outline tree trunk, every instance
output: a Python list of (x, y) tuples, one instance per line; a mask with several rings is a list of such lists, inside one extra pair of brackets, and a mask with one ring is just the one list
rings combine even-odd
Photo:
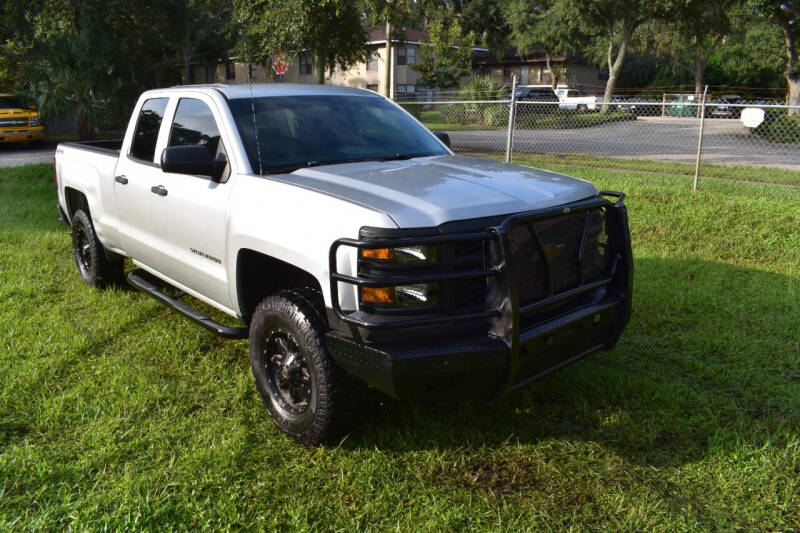
[[(701, 98), (704, 92), (704, 74), (706, 63), (703, 56), (700, 52), (696, 52), (695, 57), (695, 66), (694, 70), (695, 86), (695, 92), (698, 104), (702, 102)], [(700, 118), (702, 111), (699, 105), (696, 109), (696, 115)]]
[(316, 72), (315, 70), (316, 83), (321, 84), (325, 84), (325, 74), (326, 70), (325, 59), (325, 55), (323, 51), (318, 51), (316, 55)]
[(192, 77), (191, 56), (188, 47), (183, 47), (184, 71), (184, 84), (189, 84), (193, 83)]
[(385, 96), (390, 98), (392, 94), (392, 75), (391, 71), (393, 66), (392, 55), (392, 43), (391, 38), (392, 26), (387, 18), (386, 29), (385, 66), (385, 82), (384, 86), (385, 90)]
[[(781, 19), (781, 25), (785, 39), (787, 57), (786, 76), (788, 87), (787, 104), (791, 106), (796, 106), (800, 105), (800, 65), (798, 62), (798, 56), (795, 39), (792, 33), (792, 26), (791, 21)], [(787, 111), (789, 115), (795, 115), (800, 114), (800, 109), (791, 108)]]
[(620, 43), (615, 59), (613, 53), (614, 44), (613, 41), (613, 32), (609, 29), (609, 44), (607, 54), (607, 59), (609, 70), (609, 77), (606, 86), (601, 109), (602, 114), (608, 113), (610, 109), (610, 103), (612, 99), (616, 83), (621, 70), (634, 29), (626, 26), (623, 31)]
[(558, 78), (553, 70), (552, 65), (551, 57), (549, 53), (546, 53), (545, 56), (546, 62), (546, 66), (551, 76), (551, 86), (554, 92), (557, 88)]

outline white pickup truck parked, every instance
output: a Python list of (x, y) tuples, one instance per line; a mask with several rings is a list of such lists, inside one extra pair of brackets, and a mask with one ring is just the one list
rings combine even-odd
[(569, 109), (585, 111), (595, 111), (599, 109), (602, 99), (596, 96), (585, 95), (580, 91), (576, 89), (562, 88), (558, 88), (554, 91), (560, 100), (559, 109)]
[[(126, 279), (136, 287), (224, 338), (248, 338), (252, 369), (260, 396), (279, 427), (297, 440), (314, 445), (346, 428), (361, 381), (397, 398), (494, 398), (593, 352), (614, 346), (630, 316), (633, 265), (623, 194), (599, 191), (589, 182), (546, 171), (453, 155), (445, 135), (432, 133), (394, 103), (370, 91), (330, 86), (274, 84), (252, 86), (190, 86), (148, 91), (140, 97), (123, 140), (59, 144), (55, 161), (59, 213), (71, 227), (75, 264), (84, 283), (101, 288), (121, 281), (126, 256), (135, 266)], [(223, 325), (197, 310), (187, 294), (231, 316), (238, 326)]]

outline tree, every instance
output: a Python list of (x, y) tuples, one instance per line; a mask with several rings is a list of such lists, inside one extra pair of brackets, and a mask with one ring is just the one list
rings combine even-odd
[[(786, 58), (785, 76), (788, 85), (787, 104), (794, 106), (800, 106), (800, 0), (750, 0), (748, 5), (755, 14), (778, 25), (782, 30), (784, 38)], [(788, 114), (800, 114), (800, 109), (790, 109)]]
[(656, 40), (656, 44), (659, 50), (666, 53), (674, 60), (675, 64), (690, 71), (694, 77), (695, 93), (700, 95), (704, 88), (706, 67), (711, 56), (731, 30), (737, 3), (733, 0), (688, 0), (671, 10), (669, 19), (656, 21), (649, 26)]
[(465, 2), (457, 3), (456, 8), (460, 8), (460, 12), (456, 14), (464, 32), (473, 32), (476, 36), (476, 41), (501, 57), (509, 43), (509, 34), (510, 30), (504, 8), (505, 0), (470, 0)]
[(236, 18), (240, 21), (243, 31), (243, 44), (247, 47), (251, 61), (266, 64), (273, 50), (283, 47), (291, 54), (309, 53), (316, 61), (316, 82), (323, 84), (326, 72), (332, 74), (336, 68), (347, 70), (359, 62), (366, 61), (368, 53), (366, 37), (362, 23), (362, 13), (355, 2), (348, 0), (260, 0), (253, 2), (246, 0), (236, 0)]
[(471, 32), (464, 35), (458, 21), (454, 20), (447, 27), (441, 19), (429, 22), (427, 29), (430, 37), (430, 45), (421, 47), (420, 57), (417, 64), (412, 65), (412, 69), (419, 73), (418, 84), (443, 90), (459, 87), (461, 78), (469, 75), (471, 71), (472, 57), (475, 35)]
[(552, 89), (557, 88), (559, 78), (566, 74), (564, 66), (555, 67), (552, 61), (553, 55), (567, 55), (580, 48), (585, 43), (586, 37), (574, 16), (564, 10), (571, 8), (567, 3), (550, 0), (511, 0), (504, 5), (505, 16), (510, 29), (509, 40), (521, 54), (530, 54), (536, 52), (544, 53), (548, 70), (551, 75)]
[[(670, 0), (558, 0), (573, 2), (573, 8), (584, 28), (601, 39), (605, 49), (605, 60), (610, 75), (606, 83), (602, 110), (603, 114), (610, 110), (610, 104), (619, 75), (634, 34), (641, 25), (667, 12), (666, 8)], [(568, 8), (565, 13), (570, 12)]]

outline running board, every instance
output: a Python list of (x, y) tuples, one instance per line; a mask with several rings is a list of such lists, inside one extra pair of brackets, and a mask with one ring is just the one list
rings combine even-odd
[(248, 329), (245, 327), (228, 327), (214, 321), (209, 317), (185, 303), (179, 300), (166, 295), (162, 292), (154, 285), (145, 279), (148, 274), (142, 270), (136, 270), (128, 274), (127, 279), (134, 287), (146, 293), (160, 302), (175, 310), (199, 324), (199, 325), (224, 338), (233, 339), (244, 339), (248, 337)]

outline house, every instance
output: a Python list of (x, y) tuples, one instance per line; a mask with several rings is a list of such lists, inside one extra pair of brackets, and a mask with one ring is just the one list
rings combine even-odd
[[(315, 83), (317, 66), (313, 57), (306, 54), (290, 57), (285, 73), (278, 76), (271, 67), (245, 63), (233, 57), (227, 63), (218, 65), (198, 63), (191, 65), (191, 78), (187, 80), (183, 72), (184, 83), (209, 83), (216, 82), (233, 84), (247, 83), (249, 74), (251, 82)], [(408, 28), (400, 28), (393, 31), (392, 42), (393, 68), (391, 72), (393, 92), (388, 96), (399, 99), (412, 98), (421, 94), (426, 95), (434, 91), (421, 87), (418, 82), (419, 75), (412, 67), (420, 57), (420, 48), (430, 42), (427, 32)], [(360, 63), (345, 71), (336, 70), (332, 75), (326, 74), (326, 83), (363, 88), (385, 94), (387, 70), (386, 51), (386, 27), (371, 27), (366, 30), (366, 38), (370, 53), (368, 61)], [(487, 54), (488, 50), (484, 48), (473, 48), (473, 54)]]
[[(498, 83), (511, 84), (513, 76), (517, 75), (518, 85), (552, 85), (553, 75), (547, 67), (547, 60), (544, 53), (536, 53), (524, 55), (519, 53), (513, 48), (508, 48), (501, 57), (482, 52), (475, 55), (473, 62), (473, 71), (476, 76), (489, 76)], [(608, 77), (607, 70), (590, 65), (584, 57), (579, 55), (551, 56), (551, 66), (558, 75), (557, 85), (578, 89), (587, 94), (602, 94)]]

